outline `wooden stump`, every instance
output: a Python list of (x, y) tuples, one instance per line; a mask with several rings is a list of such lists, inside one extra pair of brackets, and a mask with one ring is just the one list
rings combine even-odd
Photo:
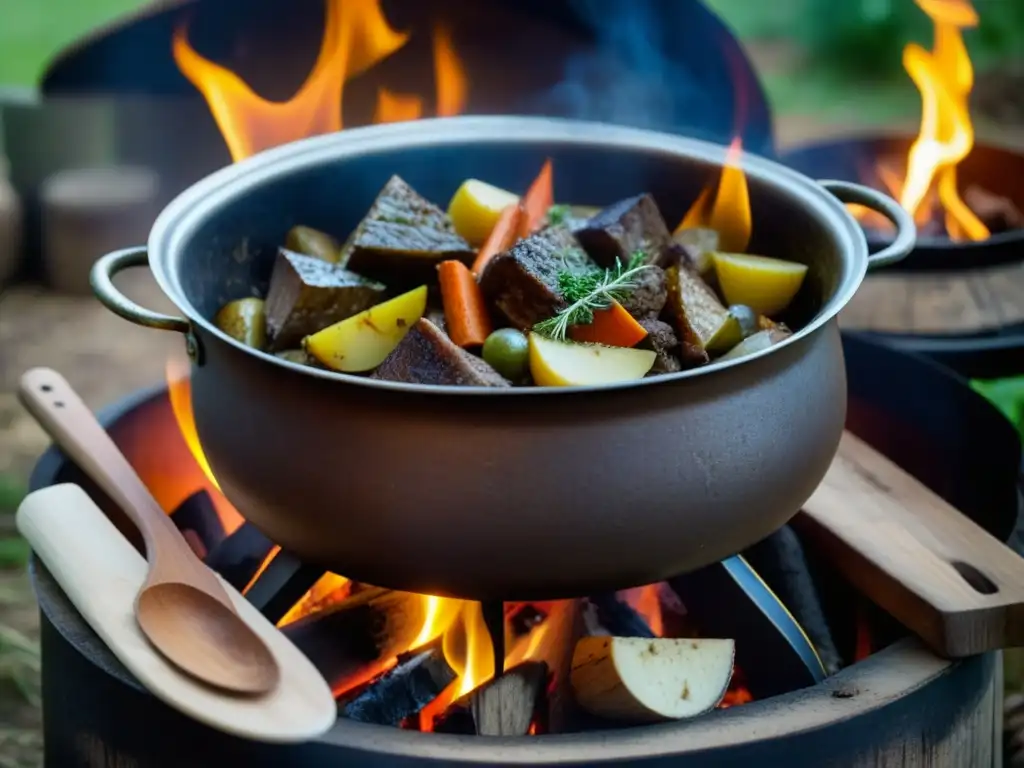
[(841, 326), (846, 329), (896, 333), (935, 334), (975, 333), (1024, 322), (1024, 260), (1018, 263), (961, 272), (886, 273), (885, 269), (868, 277), (850, 304), (840, 316)]
[(6, 177), (6, 161), (0, 156), (0, 290), (15, 272), (20, 262), (21, 252), (22, 209), (18, 195)]
[(145, 243), (149, 228), (155, 216), (159, 182), (155, 173), (145, 168), (120, 167), (114, 168), (66, 170), (55, 174), (43, 182), (40, 198), (44, 263), (50, 285), (62, 293), (90, 294), (89, 272), (94, 262), (108, 251)]

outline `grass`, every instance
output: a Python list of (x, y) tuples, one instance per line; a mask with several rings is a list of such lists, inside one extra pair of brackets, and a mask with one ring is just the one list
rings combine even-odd
[(0, 5), (0, 85), (34, 85), (43, 71), (46, 63), (56, 52), (86, 31), (104, 23), (125, 12), (141, 5), (142, 0), (1, 0)]

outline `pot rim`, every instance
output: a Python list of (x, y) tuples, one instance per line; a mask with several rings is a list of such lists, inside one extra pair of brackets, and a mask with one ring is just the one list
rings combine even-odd
[(728, 149), (723, 145), (661, 132), (597, 122), (532, 116), (457, 116), (360, 127), (292, 142), (257, 154), (216, 171), (183, 191), (163, 209), (152, 227), (148, 243), (149, 266), (159, 287), (188, 319), (189, 323), (227, 344), (268, 363), (314, 377), (378, 390), (433, 395), (468, 395), (498, 397), (548, 396), (664, 385), (716, 374), (776, 353), (802, 341), (833, 320), (855, 294), (868, 271), (868, 246), (862, 230), (841, 201), (812, 179), (788, 167), (744, 151), (741, 164), (745, 176), (787, 191), (832, 232), (841, 247), (842, 275), (833, 294), (810, 322), (780, 343), (738, 359), (713, 362), (699, 368), (626, 382), (570, 387), (521, 387), (445, 386), (392, 382), (296, 364), (247, 346), (220, 330), (194, 307), (181, 285), (178, 255), (199, 225), (234, 199), (289, 172), (362, 154), (376, 154), (417, 147), (504, 143), (531, 144), (593, 145), (597, 149), (627, 150), (633, 147), (676, 157), (683, 156), (724, 166)]

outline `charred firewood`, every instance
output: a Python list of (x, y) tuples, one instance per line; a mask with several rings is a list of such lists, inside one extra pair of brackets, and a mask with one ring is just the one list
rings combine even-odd
[(220, 575), (234, 587), (241, 591), (250, 583), (274, 548), (273, 542), (247, 521), (215, 547), (210, 550), (205, 560), (206, 564)]
[(349, 690), (361, 685), (379, 674), (383, 665), (406, 651), (417, 637), (426, 618), (426, 601), (422, 596), (378, 588), (368, 588), (327, 609), (283, 626), (282, 631), (314, 664), (334, 690)]
[(828, 674), (833, 674), (841, 669), (843, 665), (823, 610), (816, 585), (810, 571), (800, 539), (790, 526), (783, 527), (745, 552), (745, 557), (797, 620), (812, 642)]
[(343, 703), (339, 702), (339, 714), (347, 719), (376, 724), (397, 726), (406, 718), (416, 714), (437, 697), (457, 676), (445, 659), (439, 645), (399, 657), (397, 665), (364, 686), (361, 691)]
[(211, 497), (205, 489), (201, 489), (184, 500), (171, 515), (172, 520), (185, 537), (189, 539), (188, 531), (195, 537), (189, 542), (196, 541), (202, 546), (202, 550), (195, 553), (203, 559), (207, 553), (219, 546), (227, 536)]
[(536, 715), (545, 690), (548, 677), (548, 668), (544, 662), (524, 662), (480, 687), (470, 694), (469, 708), (472, 715), (476, 734), (484, 736), (521, 736), (527, 734)]
[(597, 621), (604, 631), (597, 631), (590, 634), (608, 634), (620, 637), (638, 637), (651, 638), (656, 636), (646, 621), (638, 612), (614, 593), (606, 593), (591, 596), (587, 599), (595, 609)]
[(289, 552), (279, 551), (251, 584), (245, 594), (246, 598), (270, 621), (276, 625), (289, 611), (317, 582), (326, 573), (322, 568), (305, 563)]

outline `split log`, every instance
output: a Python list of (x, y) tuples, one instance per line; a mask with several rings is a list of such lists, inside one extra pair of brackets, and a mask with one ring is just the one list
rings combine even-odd
[(527, 736), (542, 701), (548, 678), (548, 668), (544, 662), (524, 662), (480, 687), (470, 694), (469, 708), (472, 715), (476, 734), (484, 736)]
[(377, 677), (388, 663), (408, 650), (419, 634), (426, 618), (427, 601), (419, 595), (373, 587), (363, 590), (344, 601), (312, 616), (289, 623), (281, 630), (313, 663), (336, 692), (347, 692)]
[[(202, 559), (226, 538), (226, 533), (211, 497), (205, 489), (201, 489), (186, 499), (172, 512), (171, 517), (176, 526), (191, 543), (196, 554)], [(201, 546), (201, 550), (196, 550), (195, 541)]]
[(572, 690), (580, 707), (599, 717), (628, 722), (654, 722), (692, 717), (711, 710), (719, 704), (727, 691), (733, 670), (735, 644), (732, 640), (718, 639), (593, 637), (581, 639), (576, 645), (572, 670)]
[(416, 714), (437, 697), (456, 677), (455, 673), (447, 662), (438, 643), (433, 647), (399, 657), (397, 665), (363, 687), (362, 691), (340, 704), (339, 713), (342, 717), (361, 722), (397, 726), (406, 718)]

